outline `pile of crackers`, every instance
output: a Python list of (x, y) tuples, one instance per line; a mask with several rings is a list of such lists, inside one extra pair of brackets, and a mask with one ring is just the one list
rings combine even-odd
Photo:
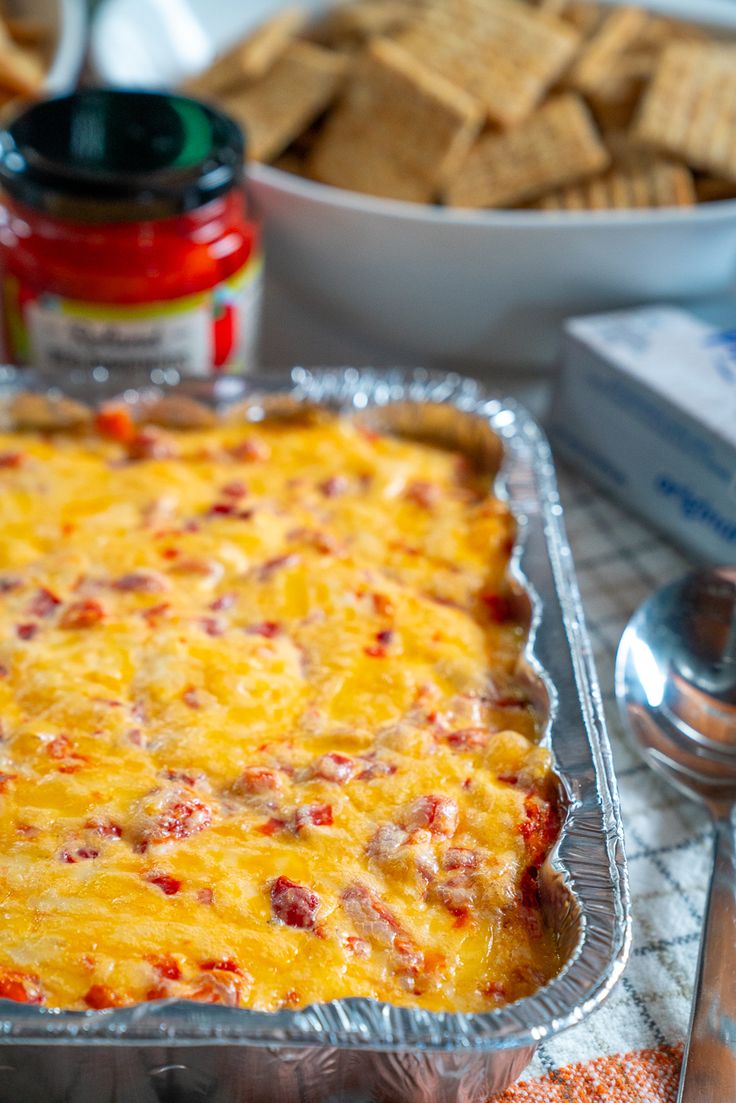
[(330, 185), (378, 197), (464, 208), (532, 208), (541, 210), (670, 207), (736, 197), (736, 48), (693, 26), (630, 6), (612, 7), (580, 0), (342, 0), (315, 26), (296, 8), (283, 9), (185, 86), (189, 93), (216, 100), (245, 128), (251, 158)]
[(52, 46), (51, 28), (44, 22), (29, 16), (17, 16), (5, 11), (0, 4), (0, 119), (4, 120), (12, 115), (28, 101), (37, 98), (42, 94)]

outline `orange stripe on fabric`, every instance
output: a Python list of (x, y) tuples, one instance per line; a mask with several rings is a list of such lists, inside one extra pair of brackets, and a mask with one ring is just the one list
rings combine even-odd
[(590, 1062), (567, 1066), (537, 1080), (517, 1082), (500, 1095), (494, 1097), (487, 1103), (675, 1103), (683, 1047), (678, 1045), (661, 1047), (596, 1059)]

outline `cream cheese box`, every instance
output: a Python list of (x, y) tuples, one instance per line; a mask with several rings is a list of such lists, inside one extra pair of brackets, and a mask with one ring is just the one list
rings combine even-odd
[(725, 329), (679, 307), (662, 305), (569, 319), (564, 328), (562, 371), (549, 422), (550, 436), (560, 454), (646, 520), (665, 532), (694, 557), (714, 563), (736, 562), (736, 329)]

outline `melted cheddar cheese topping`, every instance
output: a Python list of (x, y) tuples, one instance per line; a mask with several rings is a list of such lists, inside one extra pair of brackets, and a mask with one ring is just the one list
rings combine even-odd
[(514, 529), (508, 510), (458, 454), (374, 434), (336, 417), (305, 424), (222, 422), (200, 430), (117, 432), (114, 416), (78, 433), (7, 432), (0, 440), (0, 997), (72, 1009), (116, 1007), (144, 1000), (179, 997), (269, 1010), (356, 995), (430, 1009), (480, 1011), (535, 991), (560, 968), (556, 946), (542, 919), (536, 873), (560, 826), (549, 753), (538, 745), (534, 712), (513, 678), (525, 631), (513, 620), (505, 576)]

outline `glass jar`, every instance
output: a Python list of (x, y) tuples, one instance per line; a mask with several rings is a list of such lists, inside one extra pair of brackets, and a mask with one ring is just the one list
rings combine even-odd
[(244, 183), (244, 138), (234, 121), (216, 109), (179, 95), (107, 90), (86, 90), (29, 106), (0, 136), (0, 248), (5, 355), (12, 362), (60, 373), (79, 368), (136, 369), (184, 376), (248, 370), (253, 364), (259, 312), (262, 262), (258, 227), (249, 210)]

